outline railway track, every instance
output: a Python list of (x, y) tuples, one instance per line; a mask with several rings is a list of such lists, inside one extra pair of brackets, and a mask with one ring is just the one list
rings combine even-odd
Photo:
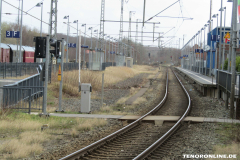
[[(141, 159), (148, 158), (152, 155), (157, 148), (181, 126), (181, 123), (185, 116), (189, 113), (191, 104), (190, 98), (186, 90), (183, 86), (174, 72), (171, 72), (169, 75), (167, 71), (166, 78), (166, 82), (165, 93), (164, 97), (160, 103), (146, 114), (141, 117), (135, 121), (115, 132), (100, 140), (77, 151), (62, 158), (61, 160), (84, 159), (137, 159)], [(150, 123), (140, 123), (144, 118), (149, 115), (164, 115), (168, 114), (181, 115), (181, 117), (177, 123), (166, 123), (162, 126), (155, 126)], [(178, 101), (170, 100), (174, 98), (174, 93), (178, 93), (180, 97), (176, 99), (182, 99), (183, 103), (176, 105)], [(171, 110), (168, 110), (169, 106), (175, 106), (175, 108)], [(182, 108), (177, 112), (172, 112), (177, 108)], [(170, 78), (170, 86), (169, 83), (169, 76)], [(184, 105), (184, 107), (180, 106)]]

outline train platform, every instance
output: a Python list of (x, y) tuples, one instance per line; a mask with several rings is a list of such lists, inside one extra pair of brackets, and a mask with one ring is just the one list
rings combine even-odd
[[(226, 119), (220, 118), (202, 117), (193, 117), (189, 116), (185, 118), (184, 121), (200, 123), (205, 123), (203, 122), (212, 123), (240, 123), (240, 120)], [(143, 121), (152, 121), (159, 122), (157, 121), (164, 122), (173, 122), (177, 121), (180, 117), (181, 116), (148, 116), (144, 118)], [(126, 115), (118, 119), (118, 120), (125, 121), (133, 121), (141, 117), (141, 116), (130, 115)]]
[[(64, 117), (69, 118), (91, 118), (110, 119), (117, 119), (120, 121), (133, 121), (141, 117), (142, 116), (132, 115), (110, 115), (92, 114), (74, 114), (56, 113), (49, 113), (50, 116)], [(209, 123), (240, 123), (240, 120), (225, 119), (221, 118), (202, 117), (193, 117), (189, 116), (187, 117), (183, 120), (189, 122), (202, 123), (206, 122)], [(156, 123), (159, 122), (173, 122), (177, 121), (180, 117), (181, 116), (154, 116), (150, 115), (152, 116), (147, 116), (142, 120), (145, 121), (152, 121)], [(32, 112), (31, 114), (38, 115), (39, 113)]]
[(185, 77), (189, 80), (191, 84), (195, 85), (199, 91), (203, 93), (204, 96), (208, 96), (207, 95), (215, 97), (218, 94), (214, 93), (216, 92), (216, 79), (213, 77), (209, 77), (196, 72), (191, 71), (186, 69), (184, 69), (180, 67), (175, 67), (180, 74)]

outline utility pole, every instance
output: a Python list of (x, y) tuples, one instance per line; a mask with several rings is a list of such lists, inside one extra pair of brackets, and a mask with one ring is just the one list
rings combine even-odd
[(50, 14), (50, 39), (54, 39), (57, 40), (57, 10), (58, 12), (57, 7), (57, 2), (59, 1), (55, 0), (51, 0), (51, 6), (50, 10), (51, 8), (50, 12), (51, 16)]
[(120, 55), (122, 53), (123, 55), (123, 46), (122, 41), (123, 27), (123, 10), (124, 0), (121, 0), (121, 9), (120, 24), (120, 31), (119, 38), (118, 49)]
[(145, 12), (146, 0), (144, 0), (143, 15), (143, 26), (144, 28), (145, 16)]
[[(221, 4), (220, 15), (220, 35), (219, 50), (219, 58), (218, 73), (218, 78), (217, 76), (218, 79), (218, 83), (219, 81), (219, 71), (221, 68), (221, 56), (222, 42), (222, 0), (221, 0)], [(217, 84), (218, 94), (218, 99), (220, 99), (220, 90), (219, 83)]]
[[(20, 44), (19, 57), (19, 62), (22, 62), (22, 56), (23, 56), (21, 52), (22, 50), (22, 30), (23, 16), (23, 0), (22, 0), (21, 13), (21, 22), (20, 35)], [(1, 10), (2, 12), (2, 9)], [(0, 32), (1, 32), (1, 31), (0, 30)]]
[(49, 49), (50, 45), (49, 44), (49, 39), (50, 41), (49, 35), (47, 35), (46, 50), (46, 54), (45, 69), (45, 80), (44, 89), (43, 104), (43, 114), (45, 115), (47, 114), (46, 110), (47, 104), (47, 94), (48, 78), (48, 73), (49, 69), (48, 71), (49, 61), (50, 56), (49, 53)]
[(101, 5), (101, 10), (100, 25), (100, 30), (99, 41), (99, 45), (98, 46), (100, 47), (101, 51), (103, 51), (104, 45), (104, 23), (105, 9), (105, 0), (102, 0)]
[(233, 25), (232, 32), (232, 55), (231, 70), (232, 74), (231, 81), (231, 87), (230, 104), (230, 112), (231, 118), (236, 118), (235, 115), (234, 107), (235, 91), (235, 81), (236, 69), (235, 71), (236, 65), (236, 49), (239, 48), (238, 43), (239, 39), (237, 37), (237, 32), (238, 34), (237, 27), (237, 6), (238, 8), (237, 0), (233, 0), (232, 15), (232, 27)]
[[(210, 0), (210, 21), (212, 18), (212, 0)], [(211, 27), (212, 27), (210, 22), (209, 33), (211, 31)]]
[[(0, 0), (0, 49), (1, 47), (1, 24), (2, 20), (1, 22), (2, 18), (2, 0)], [(1, 55), (1, 48), (0, 50), (0, 57)], [(17, 48), (18, 48), (18, 47), (17, 46)]]
[(136, 36), (135, 41), (136, 51), (135, 58), (135, 62), (137, 62), (137, 53), (138, 49), (137, 48), (138, 34), (138, 19), (135, 21), (137, 21), (136, 26)]
[(130, 53), (131, 39), (131, 20), (132, 12), (134, 15), (134, 11), (130, 11), (129, 14), (129, 24), (128, 37), (128, 57), (132, 57), (131, 53)]

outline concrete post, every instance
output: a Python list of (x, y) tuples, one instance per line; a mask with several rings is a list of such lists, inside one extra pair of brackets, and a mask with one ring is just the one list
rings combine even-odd
[(235, 71), (236, 63), (236, 48), (238, 48), (240, 47), (235, 45), (237, 45), (237, 14), (237, 9), (238, 5), (237, 0), (233, 0), (232, 18), (232, 24), (233, 28), (232, 29), (232, 58), (231, 69), (232, 73), (231, 84), (231, 88), (230, 105), (230, 114), (232, 118), (235, 118), (234, 109), (235, 90), (235, 86), (236, 70)]
[(63, 68), (64, 62), (63, 64), (64, 50), (64, 39), (63, 37), (61, 44), (61, 55), (62, 53), (61, 60), (61, 78), (59, 90), (59, 110), (55, 112), (64, 112), (62, 108), (62, 92), (63, 78)]
[(102, 87), (101, 100), (101, 107), (103, 107), (103, 103), (104, 91), (104, 73), (102, 73)]
[[(22, 1), (21, 14), (21, 22), (20, 35), (20, 44), (19, 57), (19, 61), (17, 62), (22, 62), (22, 57), (21, 53), (22, 49), (22, 32), (23, 18), (23, 0)], [(2, 10), (1, 9), (1, 11), (2, 11)]]
[[(222, 11), (220, 11), (220, 35), (219, 50), (219, 60), (218, 71), (218, 75), (217, 79), (218, 77), (218, 82), (217, 86), (218, 90), (218, 99), (220, 99), (220, 96), (221, 92), (220, 94), (219, 80), (219, 71), (221, 68), (221, 56), (222, 42)], [(222, 0), (221, 1), (221, 10), (222, 8)]]
[(50, 37), (49, 39), (49, 35), (47, 35), (46, 48), (46, 54), (45, 69), (45, 81), (44, 90), (43, 105), (43, 114), (45, 115), (47, 114), (46, 110), (47, 104), (47, 94), (48, 80), (48, 76), (49, 60), (50, 57), (49, 52), (49, 45), (50, 47), (49, 41)]

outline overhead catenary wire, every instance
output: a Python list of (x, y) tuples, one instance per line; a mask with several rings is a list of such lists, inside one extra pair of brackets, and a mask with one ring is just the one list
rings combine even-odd
[(4, 0), (2, 0), (2, 1), (11, 6), (25, 13), (25, 14), (30, 16), (44, 23), (48, 25), (50, 25), (50, 24), (44, 21), (41, 21), (42, 20), (30, 14), (25, 11), (24, 11), (17, 7), (13, 5), (8, 2), (7, 2)]

